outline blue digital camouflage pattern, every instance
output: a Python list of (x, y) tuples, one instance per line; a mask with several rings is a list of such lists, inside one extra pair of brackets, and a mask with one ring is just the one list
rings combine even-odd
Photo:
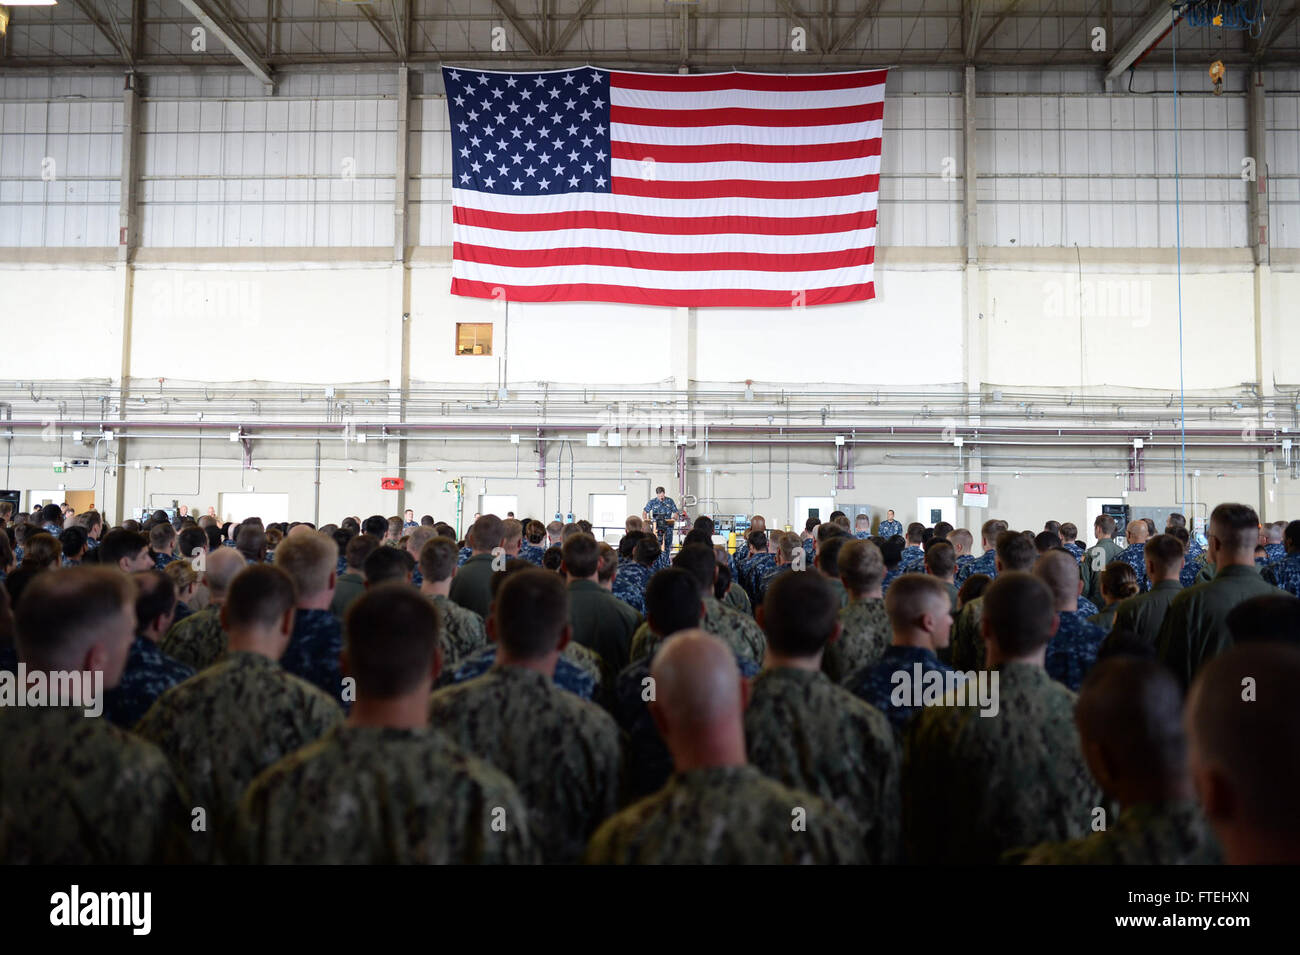
[(546, 547), (541, 545), (533, 544), (525, 539), (521, 544), (519, 552), (519, 557), (537, 566), (541, 566)]
[(925, 554), (923, 548), (916, 546), (909, 546), (904, 549), (898, 568), (900, 573), (919, 572), (924, 572), (924, 562)]
[(347, 708), (342, 696), (342, 682), (340, 658), (342, 647), (342, 633), (340, 620), (327, 610), (313, 609), (298, 609), (295, 614), (293, 632), (288, 646), (280, 661), (285, 670), (308, 681)]
[(878, 527), (878, 536), (886, 540), (895, 535), (902, 535), (904, 530), (901, 522), (894, 520), (882, 520)]
[[(496, 644), (488, 644), (459, 661), (453, 668), (444, 669), (437, 682), (437, 688), (462, 683), (485, 674), (496, 664)], [(596, 688), (595, 678), (562, 655), (558, 660), (553, 680), (557, 686), (589, 701), (594, 699)]]
[(129, 648), (126, 664), (120, 683), (104, 693), (104, 717), (123, 729), (132, 729), (141, 719), (160, 695), (168, 689), (194, 675), (193, 669), (165, 655), (153, 641), (137, 635)]
[(779, 566), (774, 565), (755, 581), (755, 585), (751, 595), (753, 605), (757, 606), (762, 604), (767, 590), (775, 579), (782, 574), (791, 572), (791, 565), (787, 564)]
[(873, 535), (868, 531), (859, 531), (855, 532), (853, 536), (857, 539), (862, 540), (868, 540)]
[(974, 574), (986, 574), (992, 578), (996, 578), (995, 550), (989, 549), (978, 557), (971, 560), (963, 567), (959, 564), (954, 582), (959, 588), (967, 578)]
[(462, 566), (472, 555), (472, 549), (467, 546), (462, 548), (458, 551), (457, 560), (457, 565)]
[[(626, 735), (628, 798), (633, 799), (644, 797), (660, 789), (672, 774), (673, 768), (672, 758), (655, 725), (644, 697), (647, 690), (652, 658), (647, 657), (631, 663), (616, 677), (612, 705), (612, 714)], [(746, 655), (735, 653), (735, 659), (743, 677), (750, 680), (759, 672), (759, 664)]]
[(642, 511), (649, 514), (652, 521), (656, 518), (675, 518), (680, 512), (674, 500), (667, 496), (661, 501), (657, 497), (649, 499)]
[(341, 576), (346, 572), (347, 568), (346, 558), (343, 556), (339, 556), (336, 566), (336, 576)]
[(1262, 578), (1294, 596), (1300, 597), (1300, 551), (1270, 565), (1262, 573)]
[(173, 618), (173, 626), (177, 623), (192, 615), (195, 611), (185, 603), (178, 601), (175, 607)]
[(1046, 651), (1045, 668), (1050, 677), (1077, 692), (1087, 672), (1096, 660), (1097, 651), (1106, 636), (1106, 630), (1087, 621), (1086, 616), (1079, 612), (1061, 611), (1058, 615), (1059, 623), (1058, 630), (1049, 643)]
[(755, 589), (758, 581), (775, 568), (775, 555), (768, 553), (754, 554), (740, 564), (740, 581), (742, 588), (746, 590), (755, 606), (761, 601), (755, 600)]
[(903, 671), (912, 676), (915, 664), (921, 664), (923, 674), (935, 671), (942, 673), (952, 672), (952, 668), (940, 661), (933, 651), (919, 647), (890, 645), (877, 663), (860, 668), (844, 681), (844, 687), (860, 698), (881, 710), (890, 722), (896, 734), (900, 736), (907, 724), (922, 707), (918, 706), (897, 706), (890, 700), (894, 690), (893, 673)]
[(882, 596), (886, 594), (893, 581), (904, 572), (901, 564), (891, 570), (887, 570), (882, 580), (881, 587)]
[(1080, 596), (1077, 601), (1077, 611), (1085, 617), (1094, 615), (1099, 612), (1099, 608), (1091, 601), (1084, 597)]
[(155, 568), (159, 570), (164, 570), (169, 563), (176, 559), (173, 555), (162, 553), (154, 553), (151, 551), (154, 561)]
[(645, 614), (645, 589), (652, 574), (651, 569), (632, 560), (619, 561), (612, 588), (613, 595), (628, 604), (640, 613)]
[(805, 553), (806, 557), (806, 566), (813, 566), (814, 560), (815, 543), (812, 537), (801, 538), (801, 546)]
[(1069, 551), (1075, 558), (1077, 562), (1081, 562), (1085, 550), (1083, 546), (1076, 541), (1062, 543), (1063, 548)]
[(1135, 570), (1140, 594), (1150, 591), (1150, 581), (1146, 573), (1144, 552), (1145, 544), (1133, 543), (1120, 552), (1115, 559), (1127, 564)]
[(1286, 557), (1286, 553), (1284, 543), (1280, 543), (1266, 545), (1267, 563), (1273, 563), (1281, 560)]

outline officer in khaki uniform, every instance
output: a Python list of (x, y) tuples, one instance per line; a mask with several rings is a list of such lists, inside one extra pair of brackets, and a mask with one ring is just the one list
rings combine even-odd
[(859, 863), (866, 860), (865, 834), (858, 822), (813, 794), (788, 787), (764, 775), (747, 761), (743, 724), (748, 685), (738, 672), (733, 651), (717, 638), (696, 629), (675, 634), (654, 657), (650, 675), (657, 693), (649, 708), (674, 761), (674, 773), (664, 788), (611, 817), (596, 831), (586, 849), (585, 861), (597, 864), (722, 864)]
[(527, 863), (539, 860), (527, 809), (514, 782), (428, 725), (428, 699), (439, 665), (436, 608), (407, 584), (389, 583), (374, 587), (353, 606), (348, 619), (345, 673), (356, 682), (357, 697), (346, 723), (329, 731), (322, 739), (285, 757), (259, 775), (242, 799), (236, 824), (233, 858), (239, 862), (275, 864), (336, 864)]

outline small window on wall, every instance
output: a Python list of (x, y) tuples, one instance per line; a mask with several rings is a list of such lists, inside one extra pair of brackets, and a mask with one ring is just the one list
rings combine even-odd
[(471, 355), (478, 356), (490, 356), (492, 352), (492, 335), (493, 325), (489, 323), (457, 323), (456, 328), (456, 355), (461, 356)]

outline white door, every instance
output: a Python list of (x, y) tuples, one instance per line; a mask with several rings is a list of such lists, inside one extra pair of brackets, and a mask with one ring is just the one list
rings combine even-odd
[(260, 517), (265, 524), (275, 522), (287, 522), (289, 518), (289, 493), (237, 492), (224, 492), (219, 495), (220, 499), (219, 510), (223, 520), (238, 523), (250, 517)]
[(832, 511), (836, 509), (834, 499), (830, 497), (795, 497), (795, 511), (792, 517), (792, 530), (801, 533), (808, 518), (815, 512), (820, 521), (825, 522)]
[(479, 499), (480, 503), (479, 514), (493, 514), (505, 521), (509, 513), (517, 513), (517, 495), (492, 495), (482, 494)]
[(590, 494), (590, 520), (593, 526), (593, 530), (598, 540), (603, 539), (615, 543), (621, 538), (625, 530), (626, 520), (629, 514), (627, 494)]
[(1086, 546), (1091, 546), (1096, 543), (1096, 539), (1092, 524), (1102, 513), (1102, 505), (1121, 505), (1125, 503), (1124, 499), (1119, 497), (1087, 497), (1086, 502), (1086, 511), (1085, 518), (1077, 524), (1080, 542), (1086, 542)]
[(941, 496), (937, 497), (917, 497), (917, 521), (931, 528), (940, 521), (945, 521), (956, 526), (956, 498), (952, 496)]

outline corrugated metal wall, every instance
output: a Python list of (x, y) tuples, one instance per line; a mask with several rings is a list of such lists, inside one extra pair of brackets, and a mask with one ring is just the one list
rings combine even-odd
[[(381, 247), (391, 243), (397, 110), (395, 73), (291, 74), (268, 99), (252, 76), (223, 73), (150, 76), (141, 112), (141, 245), (148, 248)], [(980, 73), (977, 124), (981, 245), (1008, 247), (1171, 247), (1175, 228), (1173, 76), (1167, 71), (1145, 72), (1135, 82), (1137, 92), (1104, 93), (1094, 71), (994, 70)], [(122, 112), (119, 77), (8, 75), (0, 78), (0, 247), (101, 247), (117, 245)], [(960, 72), (907, 68), (891, 73), (882, 164), (880, 244), (884, 247), (951, 247), (961, 243), (962, 154)], [(1246, 97), (1239, 89), (1218, 97), (1199, 92), (1179, 96), (1182, 236), (1185, 247), (1238, 248), (1247, 246)], [(410, 242), (422, 247), (450, 244), (449, 145), (445, 104), (439, 95), (417, 96), (410, 133)], [(1268, 137), (1273, 246), (1300, 248), (1300, 72), (1266, 74)], [(1180, 73), (1180, 88), (1200, 90), (1206, 85), (1198, 74)]]

